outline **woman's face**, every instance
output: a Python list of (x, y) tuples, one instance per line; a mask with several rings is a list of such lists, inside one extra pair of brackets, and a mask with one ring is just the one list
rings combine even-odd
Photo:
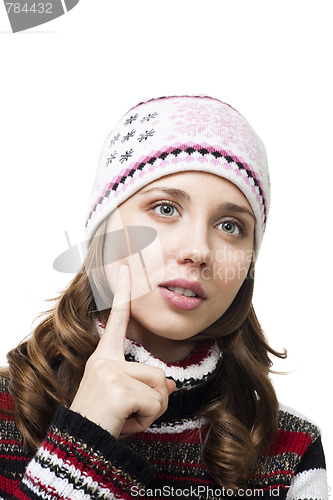
[(108, 218), (107, 232), (111, 232), (123, 226), (147, 226), (156, 230), (158, 238), (142, 255), (145, 263), (150, 289), (142, 277), (142, 261), (137, 254), (135, 259), (125, 258), (113, 264), (105, 264), (105, 272), (111, 291), (115, 290), (118, 269), (124, 262), (131, 268), (132, 290), (131, 315), (127, 335), (137, 341), (136, 332), (145, 332), (172, 340), (187, 340), (215, 322), (229, 307), (245, 279), (252, 257), (255, 220), (252, 209), (243, 193), (232, 183), (213, 174), (191, 171), (170, 175), (150, 183), (120, 205), (119, 210)]

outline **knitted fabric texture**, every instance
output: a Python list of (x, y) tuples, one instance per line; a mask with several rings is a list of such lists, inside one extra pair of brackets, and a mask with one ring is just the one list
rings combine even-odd
[[(174, 392), (192, 388), (210, 378), (215, 371), (222, 356), (216, 341), (212, 339), (207, 340), (198, 344), (192, 353), (184, 359), (180, 361), (172, 363), (166, 363), (162, 360), (154, 356), (142, 345), (126, 337), (124, 345), (124, 353), (126, 361), (134, 361), (162, 369), (165, 373), (167, 378), (172, 379), (176, 385)], [(100, 335), (102, 336), (105, 328), (104, 324), (101, 320), (97, 320), (96, 324)]]
[[(5, 412), (14, 406), (8, 390), (8, 379), (0, 378), (0, 499), (31, 499), (58, 500), (62, 498), (77, 500), (103, 500), (122, 499), (127, 500), (137, 497), (145, 499), (193, 498), (214, 500), (232, 497), (232, 492), (217, 485), (210, 476), (202, 459), (201, 446), (207, 431), (207, 424), (196, 416), (207, 388), (208, 379), (200, 384), (180, 390), (170, 396), (168, 410), (144, 432), (136, 434), (124, 440), (118, 440), (96, 424), (63, 406), (59, 407), (42, 444), (35, 455), (27, 453), (22, 444), (22, 437), (17, 427), (13, 416)], [(329, 500), (324, 456), (319, 431), (312, 422), (287, 407), (280, 406), (278, 429), (274, 443), (259, 459), (255, 470), (241, 496), (259, 497), (267, 500), (273, 498), (281, 500)], [(206, 343), (206, 355), (199, 344), (183, 367), (193, 365), (193, 355), (200, 351), (198, 365), (203, 365), (202, 361), (210, 356), (211, 347)]]
[(249, 202), (256, 217), (255, 235), (256, 243), (255, 250), (258, 254), (266, 224), (270, 200), (270, 188), (266, 152), (262, 142), (245, 118), (229, 105), (209, 96), (174, 96), (153, 99), (140, 103), (125, 114), (108, 136), (101, 150), (85, 228), (86, 238), (89, 242), (100, 223), (123, 202), (136, 192), (153, 181), (165, 176), (181, 172), (194, 171), (207, 172), (228, 179), (241, 190)]

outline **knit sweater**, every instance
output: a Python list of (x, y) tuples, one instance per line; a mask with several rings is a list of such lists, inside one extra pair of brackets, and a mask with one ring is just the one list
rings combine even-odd
[[(168, 377), (176, 381), (176, 389), (170, 397), (167, 411), (144, 432), (136, 434), (125, 440), (118, 440), (99, 426), (64, 406), (59, 406), (43, 442), (34, 456), (24, 449), (21, 435), (12, 416), (0, 411), (0, 498), (39, 499), (56, 500), (60, 498), (80, 500), (101, 499), (105, 500), (139, 498), (150, 499), (185, 498), (214, 499), (231, 497), (234, 492), (217, 485), (209, 475), (201, 455), (201, 443), (207, 429), (207, 422), (202, 418), (194, 416), (207, 390), (207, 386), (221, 362), (221, 355), (216, 344), (211, 341), (201, 342), (187, 358), (179, 362), (167, 364), (150, 354), (144, 347), (126, 338), (125, 347), (126, 360), (162, 367)], [(280, 405), (278, 428), (274, 443), (258, 460), (257, 466), (246, 487), (238, 492), (238, 496), (298, 500), (328, 500), (328, 495), (324, 455), (319, 430), (312, 422), (288, 408)], [(13, 401), (8, 389), (9, 379), (0, 378), (0, 409), (13, 408)]]

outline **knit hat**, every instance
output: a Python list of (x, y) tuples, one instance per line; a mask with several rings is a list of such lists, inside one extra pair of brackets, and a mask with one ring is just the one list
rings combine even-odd
[(251, 206), (256, 217), (255, 234), (255, 249), (258, 254), (266, 224), (270, 198), (270, 184), (265, 147), (245, 118), (229, 105), (209, 96), (174, 96), (151, 99), (140, 103), (125, 114), (105, 140), (100, 155), (85, 228), (85, 238), (89, 241), (102, 221), (118, 206), (141, 188), (164, 176), (180, 172), (193, 171), (209, 172), (231, 181), (242, 191)]

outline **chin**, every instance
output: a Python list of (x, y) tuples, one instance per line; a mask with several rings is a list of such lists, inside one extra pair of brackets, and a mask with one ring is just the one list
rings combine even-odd
[(199, 308), (194, 311), (188, 311), (178, 310), (166, 305), (159, 295), (155, 293), (151, 293), (131, 301), (131, 316), (137, 324), (141, 325), (145, 330), (163, 338), (174, 340), (189, 340), (213, 323), (219, 318), (221, 314), (220, 309), (216, 314), (216, 320), (212, 315), (212, 311), (203, 310)]
[(170, 329), (166, 331), (157, 331), (153, 332), (154, 334), (158, 336), (169, 340), (180, 341), (190, 341), (193, 337), (199, 333), (198, 331), (185, 332), (184, 331), (182, 335), (180, 335), (178, 330), (174, 332), (171, 332)]
[(156, 316), (150, 320), (147, 316), (143, 317), (132, 312), (131, 316), (135, 323), (145, 330), (148, 334), (152, 334), (165, 339), (182, 341), (180, 340), (189, 340), (194, 336), (201, 332), (205, 328), (208, 326), (202, 324), (202, 327), (196, 322), (189, 320), (189, 318), (170, 318), (170, 313), (168, 318), (163, 318), (163, 315), (158, 315), (158, 321), (156, 321)]

